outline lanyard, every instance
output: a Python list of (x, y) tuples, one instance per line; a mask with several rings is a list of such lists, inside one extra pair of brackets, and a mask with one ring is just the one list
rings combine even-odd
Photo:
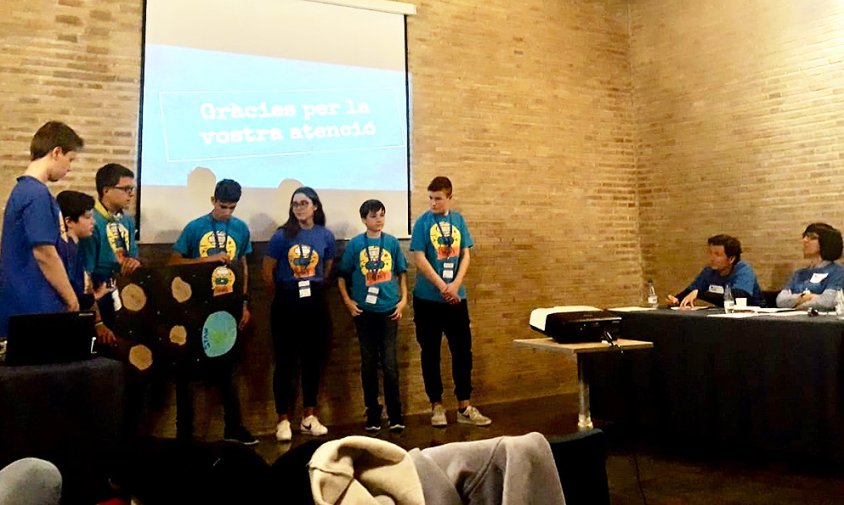
[(227, 253), (227, 242), (229, 235), (229, 227), (230, 221), (227, 221), (224, 232), (223, 246), (222, 248), (218, 236), (217, 237), (216, 221), (210, 213), (209, 215), (211, 222), (211, 226), (216, 248), (218, 251), (222, 249), (222, 251)]
[(380, 237), (377, 255), (373, 258), (370, 253), (370, 247), (368, 241), (368, 237), (365, 237), (365, 248), (368, 261), (366, 267), (368, 271), (368, 275), (372, 280), (376, 280), (378, 272), (383, 265), (382, 258), (384, 238), (383, 232)]
[(448, 235), (445, 234), (439, 219), (435, 221), (438, 229), (442, 238), (442, 243), (446, 246), (447, 258), (451, 256), (453, 240), (452, 234), (453, 230), (452, 217), (450, 212), (448, 215), (448, 227), (449, 231)]

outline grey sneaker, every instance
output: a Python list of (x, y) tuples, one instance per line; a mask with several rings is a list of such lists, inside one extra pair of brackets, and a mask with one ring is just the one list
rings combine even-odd
[(468, 406), (464, 413), (461, 413), (458, 409), (457, 418), (458, 423), (469, 424), (477, 426), (487, 426), (493, 423), (491, 419), (481, 414), (477, 408), (473, 406)]
[(447, 425), (446, 410), (442, 405), (436, 405), (432, 410), (431, 425), (437, 427), (442, 427)]

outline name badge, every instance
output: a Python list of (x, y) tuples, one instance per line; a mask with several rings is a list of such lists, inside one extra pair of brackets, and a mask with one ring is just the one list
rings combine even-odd
[(373, 287), (369, 287), (365, 301), (368, 304), (373, 304), (377, 303), (379, 288), (374, 286)]
[(814, 273), (811, 278), (809, 282), (813, 284), (817, 284), (824, 280), (828, 275), (828, 273)]
[(299, 298), (306, 298), (311, 296), (310, 281), (307, 280), (298, 282), (299, 294)]
[(116, 312), (122, 309), (123, 306), (120, 298), (118, 289), (115, 288), (111, 293), (113, 303), (114, 311)]
[(454, 278), (454, 272), (455, 262), (446, 262), (443, 266), (443, 280), (450, 280)]
[(721, 294), (725, 293), (724, 292), (724, 287), (719, 285), (710, 285), (708, 291), (712, 293)]

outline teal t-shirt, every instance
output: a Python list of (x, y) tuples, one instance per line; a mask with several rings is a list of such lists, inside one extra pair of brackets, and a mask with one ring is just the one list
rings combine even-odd
[(91, 237), (80, 240), (79, 248), (86, 259), (86, 271), (90, 272), (95, 286), (116, 276), (120, 271), (120, 263), (117, 257), (124, 256), (136, 258), (138, 254), (137, 245), (135, 241), (135, 223), (131, 216), (124, 214), (113, 214), (107, 211), (101, 203), (97, 201), (93, 214), (95, 222), (93, 233)]
[[(380, 313), (392, 312), (401, 298), (399, 276), (407, 271), (407, 260), (400, 247), (399, 241), (393, 236), (382, 232), (380, 239), (368, 238), (365, 233), (355, 236), (349, 241), (338, 266), (339, 273), (350, 279), (350, 296), (362, 310)], [(368, 295), (377, 287), (377, 295), (367, 301)]]
[(209, 213), (190, 222), (186, 225), (173, 247), (173, 251), (185, 258), (196, 259), (215, 255), (220, 252), (226, 252), (232, 261), (239, 260), (252, 252), (249, 229), (245, 222), (235, 217), (231, 217), (228, 221), (216, 221)]
[[(411, 252), (424, 252), (426, 258), (440, 277), (447, 282), (452, 281), (443, 277), (443, 273), (447, 264), (452, 264), (455, 277), (459, 269), (461, 249), (470, 248), (474, 245), (468, 228), (461, 214), (455, 211), (449, 211), (448, 215), (437, 215), (429, 210), (419, 217), (413, 228), (410, 248)], [(413, 295), (426, 300), (444, 302), (438, 289), (425, 278), (417, 268), (416, 282)], [(466, 290), (462, 284), (457, 292), (461, 299), (466, 299)]]

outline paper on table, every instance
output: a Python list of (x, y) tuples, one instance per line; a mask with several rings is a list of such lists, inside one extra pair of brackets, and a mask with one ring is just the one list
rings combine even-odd
[(699, 306), (681, 308), (678, 306), (674, 306), (669, 308), (672, 310), (681, 310), (685, 311), (690, 310), (703, 310), (708, 309), (713, 307)]
[(656, 308), (649, 307), (629, 306), (628, 307), (624, 307), (608, 308), (607, 310), (611, 311), (622, 312), (632, 312), (643, 311), (656, 310)]
[(754, 312), (738, 312), (734, 313), (711, 314), (706, 317), (734, 318), (737, 319), (743, 318), (756, 317), (762, 315)]

